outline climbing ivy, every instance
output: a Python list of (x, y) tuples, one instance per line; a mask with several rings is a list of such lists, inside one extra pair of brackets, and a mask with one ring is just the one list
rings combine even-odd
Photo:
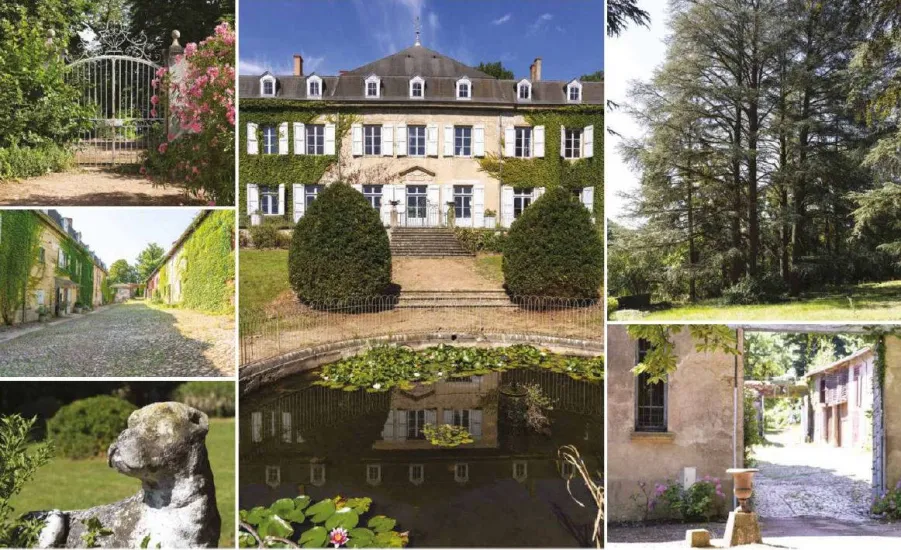
[(32, 276), (32, 270), (38, 255), (40, 228), (40, 222), (36, 213), (22, 210), (10, 210), (0, 212), (0, 316), (5, 324), (12, 324), (16, 312), (23, 304), (28, 291), (37, 283), (38, 278)]
[(901, 339), (901, 327), (897, 326), (866, 326), (864, 339), (873, 344), (874, 356), (874, 368), (875, 378), (878, 383), (880, 388), (884, 388), (886, 365), (886, 337), (891, 336)]
[(227, 210), (219, 210), (211, 213), (200, 221), (194, 232), (185, 242), (183, 247), (184, 271), (178, 275), (182, 278), (182, 305), (188, 308), (217, 313), (229, 312), (233, 310), (235, 272), (234, 239), (234, 214)]
[[(93, 259), (90, 253), (84, 248), (68, 238), (65, 238), (60, 241), (60, 247), (68, 257), (68, 262), (67, 266), (63, 268), (57, 266), (56, 271), (57, 275), (69, 277), (74, 282), (79, 285), (79, 296), (77, 301), (83, 305), (91, 307), (93, 300)], [(75, 271), (77, 266), (79, 271)]]
[[(342, 142), (353, 124), (360, 120), (360, 116), (344, 108), (344, 112), (339, 112), (339, 106), (333, 103), (311, 102), (242, 100), (241, 111), (242, 120), (239, 129), (239, 167), (240, 172), (239, 195), (239, 212), (242, 226), (247, 226), (246, 184), (250, 183), (261, 185), (285, 184), (285, 204), (292, 204), (292, 183), (318, 183), (326, 172), (339, 161), (339, 155), (296, 155), (293, 150), (295, 122), (306, 124), (319, 123), (324, 115), (327, 121), (336, 125), (335, 153), (340, 153)], [(262, 132), (264, 126), (276, 126), (288, 122), (289, 155), (262, 154)], [(257, 137), (260, 144), (260, 154), (252, 155), (247, 153), (247, 122), (257, 123)]]
[[(679, 325), (631, 325), (626, 328), (629, 336), (636, 340), (640, 339), (648, 341), (650, 348), (642, 362), (635, 366), (632, 370), (636, 376), (646, 372), (649, 376), (648, 383), (654, 383), (664, 381), (666, 376), (676, 371), (678, 364), (678, 358), (675, 353), (674, 335), (679, 333), (686, 327)], [(714, 352), (718, 351), (733, 355), (739, 355), (735, 333), (727, 325), (689, 325), (689, 332), (695, 343), (696, 352)]]

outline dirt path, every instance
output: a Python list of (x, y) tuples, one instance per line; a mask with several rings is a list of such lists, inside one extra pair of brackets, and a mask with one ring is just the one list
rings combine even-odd
[(31, 206), (53, 207), (58, 206), (159, 206), (200, 205), (206, 203), (187, 196), (182, 188), (174, 186), (159, 186), (140, 176), (116, 173), (108, 170), (93, 168), (85, 168), (75, 171), (50, 174), (34, 178), (12, 182), (0, 182), (0, 205)]
[(95, 313), (34, 331), (24, 331), (20, 336), (0, 343), (0, 377), (55, 376), (59, 377), (150, 376), (231, 376), (234, 371), (234, 320), (227, 316), (213, 316), (187, 310), (151, 308), (142, 303), (134, 302), (107, 308)]
[(470, 257), (450, 258), (435, 258), (393, 257), (393, 281), (401, 286), (402, 290), (408, 291), (465, 290), (503, 290), (501, 285), (484, 277), (477, 272), (475, 258)]

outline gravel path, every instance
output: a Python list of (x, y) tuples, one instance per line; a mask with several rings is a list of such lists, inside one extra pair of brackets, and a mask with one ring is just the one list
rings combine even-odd
[(46, 376), (70, 377), (139, 376), (231, 376), (234, 372), (234, 319), (227, 316), (212, 316), (187, 310), (153, 308), (139, 302), (113, 306), (74, 320), (25, 334), (0, 344), (0, 376), (15, 377)]
[(76, 171), (57, 173), (18, 181), (0, 182), (0, 205), (33, 206), (158, 206), (201, 205), (206, 203), (187, 196), (181, 187), (155, 185), (145, 178), (135, 175), (122, 174), (97, 168), (84, 168)]
[(864, 522), (868, 520), (868, 510), (871, 499), (871, 453), (860, 450), (836, 448), (804, 443), (800, 430), (791, 430), (775, 434), (766, 434), (771, 445), (755, 447), (754, 451), (760, 473), (755, 476), (755, 508), (762, 517), (775, 518), (787, 518), (803, 516), (835, 518), (840, 520)]
[(487, 279), (477, 272), (475, 258), (470, 257), (452, 258), (430, 258), (400, 257), (396, 256), (392, 258), (393, 270), (392, 280), (404, 290), (410, 291), (429, 290), (503, 290), (502, 285)]

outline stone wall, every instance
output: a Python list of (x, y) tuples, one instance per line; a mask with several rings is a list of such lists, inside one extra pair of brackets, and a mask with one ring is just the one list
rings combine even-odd
[[(708, 475), (722, 479), (724, 493), (731, 496), (732, 484), (725, 470), (735, 465), (743, 465), (743, 425), (741, 395), (735, 404), (735, 387), (743, 386), (743, 373), (740, 357), (737, 370), (734, 356), (723, 353), (697, 353), (687, 329), (674, 337), (679, 362), (677, 371), (668, 378), (668, 431), (664, 433), (639, 433), (635, 432), (636, 376), (630, 371), (636, 364), (637, 342), (629, 337), (625, 326), (609, 326), (608, 331), (607, 383), (608, 387), (608, 519), (614, 522), (641, 520), (644, 516), (645, 503), (642, 496), (636, 503), (633, 497), (641, 494), (640, 482), (646, 483), (649, 491), (653, 491), (655, 483), (682, 479), (683, 468), (695, 467), (698, 480)], [(732, 498), (728, 497), (724, 510), (731, 508)]]

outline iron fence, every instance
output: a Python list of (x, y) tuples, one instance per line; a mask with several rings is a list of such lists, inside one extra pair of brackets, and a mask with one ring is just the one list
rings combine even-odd
[(434, 296), (406, 302), (395, 295), (359, 298), (324, 304), (294, 304), (291, 309), (268, 312), (241, 312), (240, 339), (241, 364), (245, 365), (308, 347), (356, 339), (386, 336), (442, 333), (528, 335), (578, 339), (603, 343), (604, 314), (601, 301), (542, 297), (517, 297), (500, 300), (496, 297)]

